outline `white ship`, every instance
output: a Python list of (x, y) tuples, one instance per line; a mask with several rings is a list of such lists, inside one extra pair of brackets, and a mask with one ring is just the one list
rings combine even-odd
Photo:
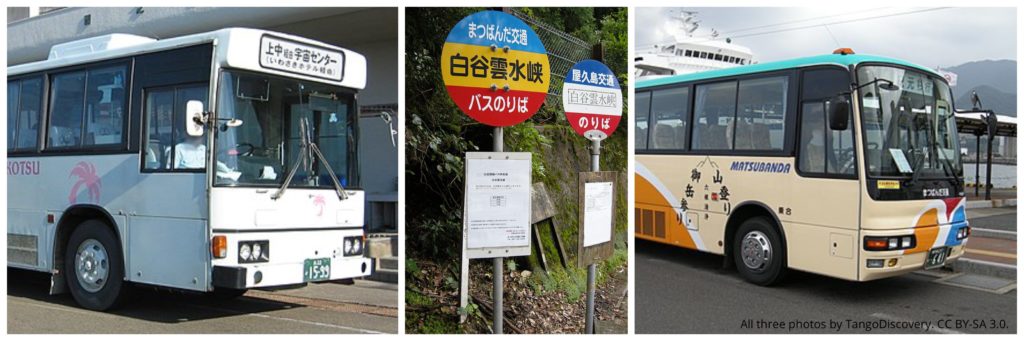
[(733, 44), (728, 40), (718, 40), (718, 31), (712, 30), (708, 37), (695, 37), (693, 33), (698, 30), (700, 21), (696, 19), (697, 12), (687, 11), (679, 11), (678, 15), (673, 15), (670, 19), (674, 24), (676, 32), (671, 32), (673, 42), (661, 43), (639, 48), (635, 60), (635, 75), (638, 80), (712, 70), (756, 63), (752, 52), (749, 48)]

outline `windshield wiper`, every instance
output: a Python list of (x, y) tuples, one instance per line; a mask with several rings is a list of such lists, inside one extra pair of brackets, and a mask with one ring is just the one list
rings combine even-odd
[(283, 195), (298, 169), (300, 164), (312, 163), (312, 160), (308, 160), (305, 156), (311, 151), (325, 168), (330, 176), (339, 199), (344, 200), (348, 199), (348, 194), (338, 180), (331, 166), (321, 152), (318, 146), (312, 140), (312, 134), (309, 128), (307, 118), (304, 117), (299, 120), (300, 138), (300, 142), (301, 146), (298, 157), (289, 172), (282, 185), (279, 189), (271, 198), (275, 200), (280, 198)]

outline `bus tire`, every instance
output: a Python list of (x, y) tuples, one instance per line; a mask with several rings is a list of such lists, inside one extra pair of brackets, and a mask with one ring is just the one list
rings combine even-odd
[(786, 260), (786, 251), (783, 245), (781, 236), (771, 221), (764, 217), (753, 217), (743, 222), (739, 227), (734, 237), (732, 253), (735, 265), (740, 275), (747, 281), (758, 285), (769, 286), (779, 282), (783, 279), (787, 269)]
[(124, 268), (123, 255), (120, 243), (110, 227), (106, 224), (98, 220), (87, 220), (76, 227), (69, 239), (65, 250), (64, 267), (64, 276), (70, 292), (77, 303), (88, 310), (104, 311), (117, 307), (127, 295), (128, 284), (124, 280)]

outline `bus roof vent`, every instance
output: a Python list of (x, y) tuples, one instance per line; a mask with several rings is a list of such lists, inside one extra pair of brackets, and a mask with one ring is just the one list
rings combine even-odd
[(94, 53), (137, 45), (153, 42), (157, 40), (151, 38), (128, 34), (108, 34), (64, 43), (55, 45), (50, 49), (48, 60), (63, 58)]

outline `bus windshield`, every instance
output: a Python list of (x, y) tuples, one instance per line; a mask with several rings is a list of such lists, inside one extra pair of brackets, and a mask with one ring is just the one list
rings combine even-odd
[[(858, 68), (858, 84), (873, 83), (860, 90), (861, 111), (864, 133), (867, 174), (874, 177), (955, 178), (961, 177), (962, 171), (954, 113), (949, 87), (942, 78), (902, 68), (887, 66), (864, 66)], [(889, 81), (896, 87), (886, 86)]]
[[(331, 188), (333, 184), (326, 167), (331, 167), (342, 186), (349, 186), (354, 180), (353, 168), (356, 150), (355, 119), (353, 112), (354, 96), (352, 92), (340, 87), (280, 77), (237, 71), (224, 71), (221, 76), (218, 99), (217, 121), (215, 130), (216, 185), (239, 186), (280, 187), (295, 164), (300, 163), (288, 187), (306, 187)], [(301, 154), (303, 135), (301, 126), (308, 126), (306, 133), (312, 143), (317, 143), (329, 165), (323, 165), (310, 149)]]

